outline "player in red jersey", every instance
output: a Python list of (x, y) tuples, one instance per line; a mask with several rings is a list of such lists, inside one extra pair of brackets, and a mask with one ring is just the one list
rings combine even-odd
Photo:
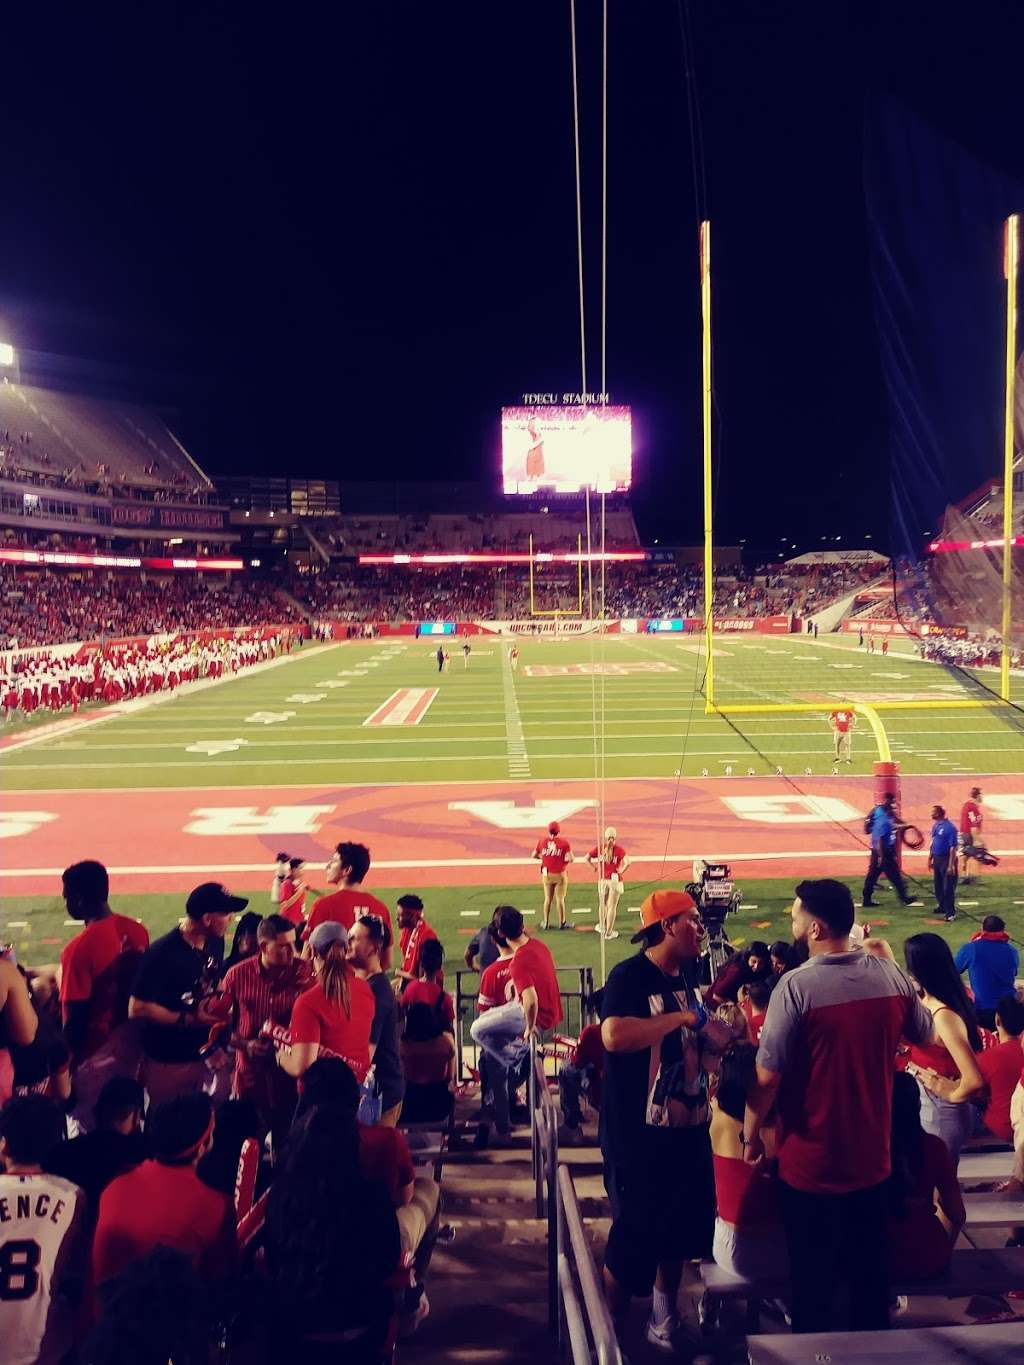
[(618, 903), (623, 891), (623, 875), (630, 864), (630, 860), (624, 848), (616, 842), (618, 832), (612, 827), (607, 827), (600, 850), (595, 846), (588, 855), (587, 862), (593, 868), (598, 868), (598, 931), (607, 941), (619, 937), (615, 925)]
[(542, 863), (542, 882), (544, 890), (542, 930), (549, 930), (552, 901), (557, 901), (560, 931), (567, 928), (565, 899), (568, 882), (567, 866), (574, 860), (568, 839), (561, 836), (558, 822), (553, 821), (549, 824), (547, 835), (539, 839), (531, 856)]
[(842, 761), (852, 765), (852, 731), (856, 727), (857, 719), (856, 714), (848, 708), (839, 708), (830, 713), (829, 722), (833, 732), (834, 746), (834, 764), (838, 765)]
[(970, 875), (970, 859), (975, 856), (975, 846), (983, 845), (982, 834), (983, 819), (982, 804), (982, 790), (975, 786), (970, 791), (968, 800), (962, 804), (959, 823), (959, 842), (961, 855), (963, 859), (964, 882), (969, 883), (972, 879)]

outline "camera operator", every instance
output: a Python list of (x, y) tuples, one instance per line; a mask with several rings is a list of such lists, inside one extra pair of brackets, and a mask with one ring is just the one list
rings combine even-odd
[(141, 1020), (144, 1057), (143, 1078), (153, 1107), (182, 1095), (212, 1087), (210, 1068), (200, 1054), (209, 1037), (210, 1026), (224, 1021), (207, 1010), (204, 999), (215, 989), (224, 952), (224, 938), (231, 915), (245, 909), (248, 900), (231, 894), (221, 884), (206, 883), (194, 889), (187, 900), (185, 917), (167, 934), (155, 940), (143, 956), (129, 1003), (129, 1018)]
[(766, 981), (773, 975), (768, 944), (754, 940), (748, 947), (734, 954), (721, 968), (707, 994), (708, 1003), (717, 1008), (727, 1003), (737, 1004), (740, 989), (757, 981)]

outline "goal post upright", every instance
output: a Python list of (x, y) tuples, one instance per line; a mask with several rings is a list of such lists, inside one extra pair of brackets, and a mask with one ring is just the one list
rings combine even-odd
[(705, 219), (700, 226), (700, 261), (702, 328), (702, 412), (704, 547), (704, 625), (706, 656), (705, 693), (705, 714), (715, 711), (714, 688), (713, 609), (713, 505), (711, 295), (710, 257), (711, 241), (711, 223)]
[(1012, 628), (1012, 581), (1014, 428), (1015, 418), (1016, 345), (1020, 240), (1020, 216), (1014, 213), (1005, 222), (1006, 316), (1003, 493), (1002, 611), (1001, 616), (1000, 696), (1005, 703), (1010, 701), (1010, 644)]

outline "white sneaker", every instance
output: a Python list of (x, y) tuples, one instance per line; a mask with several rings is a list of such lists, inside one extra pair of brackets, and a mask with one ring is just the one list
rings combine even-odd
[(605, 933), (603, 937), (607, 941), (613, 940), (619, 938), (619, 932), (616, 930), (612, 930)]
[(661, 1322), (657, 1322), (652, 1315), (648, 1320), (645, 1330), (645, 1335), (647, 1342), (657, 1349), (667, 1354), (675, 1354), (680, 1338), (684, 1336), (683, 1324), (677, 1314), (672, 1314)]

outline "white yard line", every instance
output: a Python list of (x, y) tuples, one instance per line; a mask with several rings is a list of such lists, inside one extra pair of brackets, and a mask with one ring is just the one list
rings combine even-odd
[(512, 668), (506, 656), (503, 662), (503, 672), (502, 676), (508, 770), (511, 777), (529, 777), (531, 772)]
[[(421, 868), (486, 868), (535, 867), (534, 860), (527, 858), (493, 858), (442, 859), (374, 860), (374, 868), (381, 869), (403, 870)], [(865, 849), (846, 850), (794, 850), (763, 852), (719, 852), (715, 855), (723, 861), (743, 863), (789, 860), (865, 860)], [(264, 872), (266, 861), (256, 864), (211, 864), (118, 866), (107, 868), (111, 875), (133, 875), (152, 874), (165, 875), (214, 873), (218, 874)], [(649, 855), (638, 855), (630, 860), (635, 864), (653, 865), (690, 862), (703, 855), (706, 849), (701, 852), (686, 851)], [(32, 877), (60, 877), (64, 867), (0, 869), (0, 879), (9, 880)], [(1024, 856), (1024, 848), (992, 850), (1000, 857)], [(757, 909), (757, 905), (745, 905), (744, 909)], [(635, 911), (639, 907), (627, 907)]]

